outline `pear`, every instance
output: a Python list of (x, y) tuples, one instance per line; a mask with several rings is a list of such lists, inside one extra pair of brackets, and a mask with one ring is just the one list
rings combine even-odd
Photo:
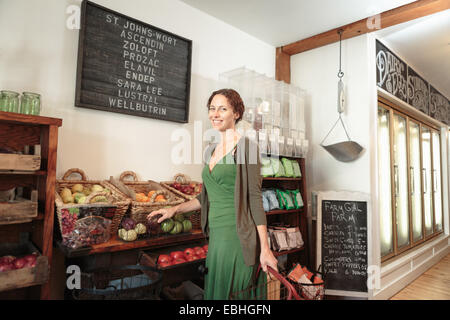
[(71, 195), (64, 194), (66, 195), (62, 196), (62, 199), (64, 203), (74, 203), (74, 197)]
[(101, 192), (103, 191), (103, 187), (100, 185), (96, 184), (92, 186), (91, 191), (94, 192)]
[(72, 194), (71, 190), (66, 187), (64, 187), (60, 193), (61, 198), (65, 199), (63, 198), (65, 197), (72, 196)]
[(84, 187), (82, 191), (83, 194), (87, 196), (91, 193), (91, 189), (87, 187)]
[(72, 192), (73, 194), (78, 193), (80, 192), (80, 194), (83, 190), (83, 185), (81, 184), (76, 184), (72, 186)]

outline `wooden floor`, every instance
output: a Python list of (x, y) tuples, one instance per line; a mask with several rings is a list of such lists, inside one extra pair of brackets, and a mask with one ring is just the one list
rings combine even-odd
[(450, 300), (450, 254), (449, 254), (406, 287), (391, 298), (390, 300)]

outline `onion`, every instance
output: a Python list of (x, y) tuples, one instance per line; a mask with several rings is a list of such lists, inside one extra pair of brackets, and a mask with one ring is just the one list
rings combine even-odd
[(16, 269), (21, 269), (21, 268), (25, 267), (25, 266), (27, 262), (27, 260), (23, 257), (21, 258), (19, 258), (15, 260), (13, 264)]
[(16, 269), (15, 268), (15, 267), (13, 263), (0, 263), (0, 272), (4, 272), (12, 270)]
[(34, 267), (36, 265), (37, 255), (36, 253), (32, 253), (34, 254), (30, 254), (23, 257), (24, 260), (25, 258), (26, 263), (25, 263), (24, 267)]
[(0, 264), (2, 264), (13, 263), (16, 259), (17, 258), (11, 255), (6, 256), (0, 257)]
[(136, 224), (136, 222), (131, 218), (127, 218), (129, 217), (122, 219), (122, 227), (127, 231), (135, 228)]

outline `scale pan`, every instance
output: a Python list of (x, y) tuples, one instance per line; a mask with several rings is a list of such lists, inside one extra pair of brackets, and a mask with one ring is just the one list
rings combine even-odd
[(333, 157), (339, 161), (344, 162), (350, 162), (356, 160), (360, 155), (363, 149), (364, 148), (354, 141), (346, 141), (326, 146), (322, 145), (322, 147), (330, 153)]

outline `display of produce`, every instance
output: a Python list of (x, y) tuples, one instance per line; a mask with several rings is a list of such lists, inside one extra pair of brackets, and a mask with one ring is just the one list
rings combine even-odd
[(31, 254), (28, 254), (19, 258), (16, 257), (11, 255), (4, 256), (0, 257), (0, 272), (4, 272), (12, 270), (20, 269), (25, 268), (30, 268), (35, 267), (37, 258), (39, 254), (35, 252)]
[(197, 195), (201, 193), (202, 188), (202, 184), (196, 183), (182, 184), (178, 182), (173, 182), (175, 183), (170, 184), (171, 187), (185, 194), (190, 195)]
[(103, 188), (101, 185), (95, 184), (90, 187), (88, 186), (84, 186), (81, 184), (74, 184), (71, 189), (65, 187), (61, 190), (59, 194), (65, 204), (75, 203), (76, 204), (85, 204), (88, 197), (90, 195), (93, 193), (105, 193), (105, 195), (99, 195), (91, 198), (89, 203), (108, 202), (107, 196), (112, 192), (107, 188)]
[(161, 268), (193, 261), (201, 259), (205, 259), (208, 251), (208, 244), (201, 246), (192, 247), (187, 248), (182, 251), (178, 250), (173, 251), (166, 254), (160, 254), (157, 259), (157, 265)]
[(137, 223), (133, 219), (129, 217), (125, 217), (122, 221), (121, 223), (121, 227), (118, 231), (118, 234), (119, 238), (125, 241), (134, 241), (138, 239), (138, 236), (142, 235), (146, 235), (148, 230), (147, 226), (142, 223)]
[(202, 183), (189, 180), (191, 179), (184, 174), (178, 173), (180, 174), (175, 175), (173, 180), (169, 181), (161, 182), (161, 185), (167, 189), (180, 196), (187, 200), (191, 200), (200, 194), (202, 190)]
[(61, 230), (63, 239), (62, 244), (69, 248), (76, 249), (82, 247), (103, 243), (109, 240), (110, 236), (110, 229), (112, 221), (110, 219), (99, 216), (87, 216), (80, 219), (82, 216), (82, 212), (80, 212), (79, 208), (70, 208), (68, 209), (62, 209), (61, 222), (62, 229)]

